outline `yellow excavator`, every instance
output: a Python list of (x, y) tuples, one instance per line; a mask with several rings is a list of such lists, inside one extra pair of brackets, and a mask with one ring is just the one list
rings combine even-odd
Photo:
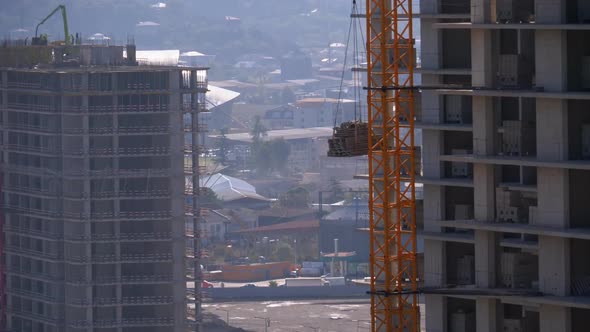
[(35, 36), (32, 41), (33, 45), (47, 45), (47, 34), (42, 34), (39, 38), (38, 31), (39, 27), (55, 14), (60, 10), (62, 15), (63, 20), (64, 34), (65, 41), (64, 42), (67, 46), (71, 45), (73, 39), (70, 35), (69, 32), (67, 16), (66, 7), (63, 5), (59, 5), (36, 26), (35, 32)]

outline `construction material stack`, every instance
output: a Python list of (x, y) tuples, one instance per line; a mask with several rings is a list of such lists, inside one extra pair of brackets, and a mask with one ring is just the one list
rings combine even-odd
[(365, 155), (368, 153), (368, 124), (362, 122), (356, 121), (354, 122), (346, 122), (335, 128), (333, 138), (329, 139), (329, 145), (328, 156), (333, 157), (345, 157)]

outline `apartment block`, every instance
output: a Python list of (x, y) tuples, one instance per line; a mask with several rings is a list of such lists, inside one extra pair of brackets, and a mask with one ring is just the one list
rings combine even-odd
[(135, 46), (81, 45), (27, 45), (23, 42), (7, 41), (0, 47), (1, 177), (4, 226), (4, 268), (6, 284), (2, 291), (7, 303), (3, 310), (9, 331), (38, 332), (66, 331), (71, 332), (186, 331), (186, 284), (187, 268), (192, 266), (186, 258), (185, 219), (193, 220), (193, 191), (186, 191), (185, 180), (198, 183), (198, 149), (192, 138), (198, 129), (196, 114), (203, 109), (207, 83), (204, 68), (138, 65), (135, 59)]
[(421, 0), (420, 8), (422, 57), (421, 62), (422, 85), (442, 88), (422, 91), (422, 108), (419, 121), (423, 130), (426, 330), (430, 332), (453, 332), (470, 331), (485, 332), (508, 331), (514, 332), (587, 331), (590, 324), (590, 262), (587, 257), (590, 247), (590, 197), (587, 193), (590, 183), (590, 35), (590, 2), (581, 0)]

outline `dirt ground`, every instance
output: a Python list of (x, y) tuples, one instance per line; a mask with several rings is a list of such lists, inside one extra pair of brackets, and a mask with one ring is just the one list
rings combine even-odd
[[(309, 301), (279, 301), (257, 302), (208, 303), (203, 305), (204, 312), (214, 323), (205, 328), (206, 332), (303, 332), (307, 331), (314, 332), (365, 332), (370, 331), (369, 314), (370, 304), (369, 300), (311, 300)], [(270, 326), (265, 330), (265, 318), (270, 319)], [(229, 316), (229, 327), (225, 322)], [(424, 308), (421, 304), (421, 312)], [(424, 328), (424, 322), (420, 325)]]

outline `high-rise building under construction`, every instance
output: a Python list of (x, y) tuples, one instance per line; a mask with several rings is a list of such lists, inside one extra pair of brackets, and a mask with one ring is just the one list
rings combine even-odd
[(590, 139), (590, 26), (590, 2), (570, 0), (421, 0), (422, 85), (441, 88), (422, 91), (422, 109), (424, 178), (426, 329), (430, 332), (455, 332), (464, 331), (583, 332), (590, 326), (590, 263), (587, 257), (590, 250)]
[(4, 286), (0, 283), (0, 303), (7, 331), (143, 331), (186, 331), (186, 276), (194, 275), (186, 263), (185, 218), (192, 218), (196, 200), (191, 199), (195, 191), (186, 183), (198, 183), (198, 148), (193, 140), (198, 124), (193, 118), (203, 107), (207, 83), (203, 68), (137, 65), (134, 45), (122, 46), (94, 45), (31, 45), (7, 40), (0, 48), (1, 170), (2, 209), (4, 241), (0, 246), (5, 258), (2, 267), (5, 274)]

